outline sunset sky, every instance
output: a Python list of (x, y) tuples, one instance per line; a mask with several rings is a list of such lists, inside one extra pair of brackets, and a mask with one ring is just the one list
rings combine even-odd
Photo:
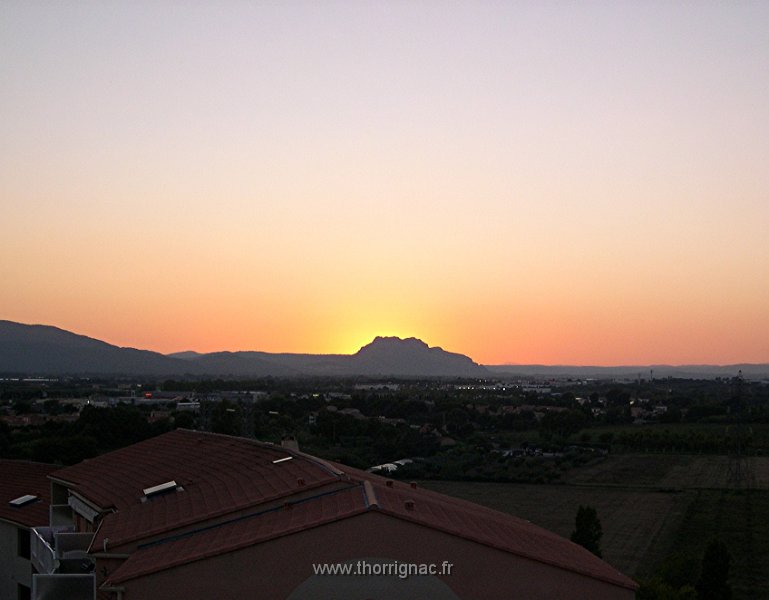
[(484, 363), (615, 364), (769, 362), (769, 1), (406, 2), (4, 1), (0, 5), (0, 319), (54, 325), (113, 343), (166, 352), (232, 350), (351, 353), (378, 335), (413, 336)]

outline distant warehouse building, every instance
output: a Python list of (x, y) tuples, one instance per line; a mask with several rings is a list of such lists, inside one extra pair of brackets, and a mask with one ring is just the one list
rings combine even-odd
[[(520, 519), (413, 486), (335, 464), (281, 446), (215, 434), (178, 430), (52, 473), (51, 501), (58, 523), (37, 538), (37, 555), (50, 554), (48, 559), (31, 560), (41, 575), (34, 576), (34, 598), (84, 598), (95, 593), (100, 600), (207, 599), (230, 600), (249, 598), (293, 600), (437, 599), (633, 599), (637, 584), (578, 545)], [(62, 554), (63, 548), (45, 547), (46, 539), (65, 545), (80, 562), (49, 559)], [(72, 530), (61, 524), (62, 508), (68, 506)], [(58, 592), (76, 583), (84, 584), (68, 597)]]

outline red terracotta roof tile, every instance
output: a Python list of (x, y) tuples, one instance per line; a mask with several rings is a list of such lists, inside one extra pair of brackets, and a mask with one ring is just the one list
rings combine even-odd
[(636, 583), (582, 547), (556, 534), (525, 521), (494, 510), (464, 502), (460, 504), (445, 496), (419, 488), (413, 489), (407, 484), (395, 481), (391, 488), (377, 481), (373, 486), (379, 509), (386, 514), (426, 526), (533, 560), (583, 574), (631, 589), (637, 589)]
[[(339, 473), (322, 461), (270, 444), (215, 434), (177, 430), (55, 472), (51, 476), (71, 483), (75, 491), (102, 508), (117, 511), (105, 516), (93, 541), (93, 547), (102, 548), (105, 538), (112, 547), (234, 512), (307, 489), (338, 481)], [(174, 480), (184, 491), (167, 493), (150, 499), (144, 498), (143, 489)], [(272, 462), (288, 456), (293, 459), (276, 464)]]
[[(47, 478), (48, 474), (60, 467), (54, 465), (16, 460), (0, 459), (0, 519), (19, 524), (26, 527), (47, 526), (49, 522), (50, 482)], [(8, 502), (25, 495), (31, 495), (38, 496), (39, 500), (20, 507), (14, 507)]]
[[(219, 525), (150, 545), (135, 552), (110, 579), (114, 583), (264, 542), (270, 539), (356, 515), (367, 510), (377, 510), (389, 515), (536, 561), (579, 573), (632, 589), (637, 587), (634, 582), (584, 549), (561, 537), (521, 519), (482, 506), (396, 481), (391, 481), (376, 475), (331, 463), (332, 467), (345, 471), (353, 487), (344, 491), (319, 495), (301, 502), (288, 511), (273, 510), (227, 524)], [(407, 501), (414, 502), (409, 509), (406, 505)]]
[(112, 585), (151, 573), (226, 553), (363, 513), (368, 507), (362, 486), (358, 485), (341, 490), (320, 494), (311, 498), (239, 518), (231, 522), (209, 527), (140, 548), (110, 576), (108, 583)]
[[(53, 473), (53, 477), (69, 482), (77, 492), (101, 507), (115, 510), (103, 518), (92, 547), (101, 548), (107, 537), (111, 548), (136, 540), (141, 545), (109, 579), (114, 583), (228, 552), (373, 510), (523, 557), (634, 589), (635, 583), (582, 548), (561, 537), (515, 517), (401, 482), (388, 483), (385, 478), (264, 443), (214, 434), (178, 430)], [(184, 489), (142, 501), (143, 489), (173, 480)], [(264, 503), (294, 497), (297, 491), (318, 490), (314, 496), (291, 503), (291, 509), (265, 509)], [(226, 515), (236, 512), (244, 516), (232, 517), (228, 522), (211, 525), (211, 519), (227, 519)], [(165, 535), (165, 539), (142, 546), (140, 541)], [(179, 535), (180, 527), (193, 528), (197, 530)], [(274, 462), (290, 456), (290, 461)], [(350, 487), (339, 490), (347, 482)]]
[[(370, 481), (379, 506), (384, 512), (447, 532), (538, 561), (589, 575), (635, 589), (636, 583), (585, 549), (554, 533), (535, 525), (528, 521), (487, 507), (420, 487), (412, 488), (410, 484), (334, 463), (329, 463), (338, 468), (344, 469), (351, 478)], [(405, 509), (406, 500), (415, 500), (414, 510)]]

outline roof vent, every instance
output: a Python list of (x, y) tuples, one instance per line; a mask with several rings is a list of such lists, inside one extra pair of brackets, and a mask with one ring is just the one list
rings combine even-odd
[(417, 483), (415, 481), (411, 481), (410, 484), (410, 485), (412, 489), (416, 489), (417, 487)]
[(385, 484), (387, 487), (392, 488), (393, 486), (393, 481), (391, 480), (387, 480)]
[(293, 456), (288, 456), (286, 457), (285, 457), (278, 459), (272, 461), (273, 464), (277, 464), (292, 460), (293, 458)]
[(404, 504), (406, 509), (412, 512), (415, 508), (415, 504), (414, 500), (406, 500)]
[(297, 482), (298, 486), (305, 486), (305, 479), (300, 477), (301, 478), (297, 478)]
[(173, 480), (167, 482), (143, 489), (144, 499), (148, 499), (151, 498), (174, 491), (183, 491), (182, 485), (180, 486)]
[(38, 496), (34, 495), (27, 494), (14, 499), (8, 502), (10, 505), (16, 507), (21, 507), (36, 501), (38, 500)]

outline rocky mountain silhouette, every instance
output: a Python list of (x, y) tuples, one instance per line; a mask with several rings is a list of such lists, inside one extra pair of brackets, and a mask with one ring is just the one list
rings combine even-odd
[(209, 377), (315, 376), (387, 376), (410, 377), (485, 377), (488, 371), (466, 356), (430, 346), (415, 338), (378, 337), (353, 355), (326, 355), (275, 353), (252, 351), (201, 353), (189, 351), (166, 355), (151, 351), (120, 347), (55, 327), (43, 325), (30, 325), (0, 320), (0, 373), (34, 375), (135, 375)]

